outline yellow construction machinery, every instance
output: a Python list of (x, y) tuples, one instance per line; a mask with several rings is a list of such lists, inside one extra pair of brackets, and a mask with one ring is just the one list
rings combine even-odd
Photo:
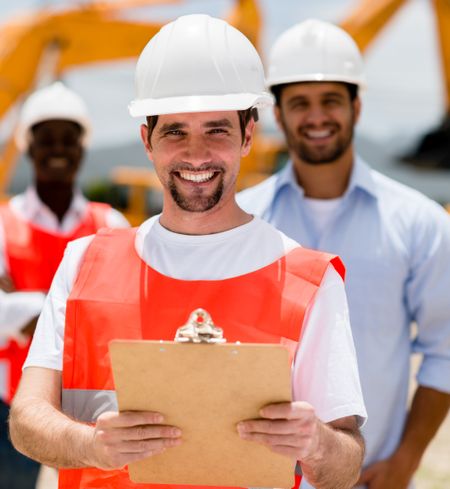
[[(444, 117), (440, 126), (424, 136), (413, 153), (405, 156), (404, 161), (417, 165), (436, 168), (450, 168), (450, 4), (449, 0), (429, 0), (435, 15), (438, 40), (442, 65), (443, 81), (446, 98), (446, 104)], [(360, 48), (363, 52), (368, 48), (388, 22), (395, 16), (408, 0), (361, 0), (350, 14), (341, 22), (341, 26), (353, 37)]]

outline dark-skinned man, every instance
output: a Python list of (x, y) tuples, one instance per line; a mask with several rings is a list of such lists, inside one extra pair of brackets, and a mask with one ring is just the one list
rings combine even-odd
[(34, 487), (39, 466), (14, 450), (7, 437), (6, 420), (9, 404), (15, 392), (37, 319), (54, 274), (63, 255), (66, 244), (71, 240), (94, 232), (101, 227), (124, 227), (129, 225), (122, 215), (107, 205), (90, 203), (83, 197), (76, 184), (76, 179), (81, 166), (85, 148), (88, 143), (91, 130), (87, 109), (82, 98), (59, 82), (33, 93), (25, 103), (21, 112), (17, 137), (18, 146), (28, 155), (32, 168), (33, 182), (24, 193), (16, 196), (0, 208), (0, 311), (0, 409), (1, 413), (0, 442), (0, 487), (27, 489)]
[[(263, 217), (292, 238), (311, 248), (339, 254), (345, 262), (348, 272), (346, 283), (351, 321), (364, 395), (369, 417), (362, 431), (366, 441), (366, 457), (359, 485), (371, 489), (407, 489), (427, 446), (445, 417), (450, 403), (450, 266), (448, 256), (450, 245), (450, 219), (441, 207), (419, 193), (374, 171), (354, 153), (353, 132), (361, 111), (361, 102), (358, 91), (365, 83), (361, 56), (355, 43), (344, 31), (331, 24), (315, 20), (310, 20), (296, 25), (281, 35), (275, 43), (270, 55), (268, 83), (276, 99), (275, 116), (287, 142), (291, 160), (284, 169), (258, 186), (243, 192), (238, 200), (245, 210)], [(414, 351), (424, 355), (417, 379), (418, 385), (409, 414), (407, 405), (411, 355)], [(414, 321), (417, 325), (417, 334), (412, 327)]]

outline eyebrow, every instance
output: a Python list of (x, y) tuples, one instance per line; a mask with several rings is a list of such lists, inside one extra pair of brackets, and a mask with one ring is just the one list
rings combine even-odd
[[(339, 93), (341, 92), (328, 91), (330, 92), (325, 92), (321, 94), (321, 97), (338, 97), (343, 98), (344, 94)], [(295, 95), (294, 95), (290, 98), (287, 100), (307, 99), (310, 97), (306, 94), (297, 94)]]
[(204, 124), (204, 127), (208, 128), (212, 128), (223, 127), (231, 128), (233, 127), (229, 119), (225, 118), (222, 119), (209, 121)]
[(343, 98), (345, 98), (345, 95), (339, 92), (329, 91), (331, 92), (326, 92), (322, 95), (325, 96)]
[[(189, 124), (180, 122), (174, 122), (172, 123), (168, 123), (164, 124), (159, 128), (158, 133), (163, 134), (167, 132), (174, 131), (187, 128)], [(233, 128), (232, 124), (229, 119), (223, 117), (223, 119), (207, 121), (207, 122), (203, 124), (203, 128), (215, 128), (222, 127)]]

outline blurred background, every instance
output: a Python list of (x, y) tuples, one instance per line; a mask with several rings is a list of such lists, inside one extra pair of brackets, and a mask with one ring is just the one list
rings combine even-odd
[[(7, 144), (14, 128), (21, 100), (33, 87), (45, 85), (55, 78), (60, 78), (83, 97), (89, 106), (94, 128), (92, 144), (81, 175), (81, 184), (91, 198), (110, 201), (115, 205), (133, 213), (131, 220), (136, 223), (150, 213), (156, 212), (160, 203), (153, 176), (146, 170), (150, 168), (138, 139), (139, 120), (131, 119), (126, 106), (133, 97), (134, 87), (133, 79), (134, 57), (160, 25), (182, 14), (203, 12), (228, 19), (247, 34), (259, 49), (264, 60), (274, 39), (293, 23), (312, 17), (340, 23), (355, 36), (365, 55), (368, 87), (363, 96), (363, 114), (358, 127), (357, 148), (370, 164), (381, 171), (420, 190), (442, 204), (450, 203), (450, 150), (446, 141), (447, 91), (445, 58), (437, 24), (450, 17), (448, 2), (444, 0), (319, 0), (312, 2), (304, 0), (113, 0), (98, 2), (83, 0), (16, 0), (0, 3), (1, 38), (0, 55), (0, 98), (0, 143), (3, 147), (0, 182), (4, 194), (16, 193), (24, 188), (29, 178), (28, 165), (23, 157), (16, 160)], [(260, 133), (254, 153), (244, 164), (240, 187), (246, 186), (259, 180), (282, 164), (285, 156), (270, 109), (261, 116)], [(431, 133), (441, 138), (432, 137), (432, 149), (416, 153), (425, 135)], [(12, 58), (2, 64), (1, 56)], [(17, 72), (11, 76), (8, 70)]]
[[(190, 13), (207, 13), (227, 19), (246, 34), (258, 48), (264, 60), (273, 41), (281, 32), (295, 23), (313, 17), (341, 24), (353, 35), (364, 52), (368, 87), (362, 95), (363, 110), (357, 133), (357, 148), (361, 155), (376, 169), (419, 190), (444, 205), (450, 202), (450, 124), (449, 120), (450, 24), (450, 2), (445, 0), (243, 0), (113, 0), (98, 2), (83, 0), (2, 0), (0, 4), (0, 197), (5, 198), (24, 189), (30, 180), (28, 163), (15, 147), (13, 134), (22, 100), (34, 89), (59, 78), (84, 98), (89, 107), (93, 125), (92, 145), (87, 155), (79, 183), (91, 199), (108, 201), (122, 210), (134, 225), (158, 210), (161, 203), (157, 182), (139, 140), (138, 129), (141, 122), (128, 116), (127, 105), (134, 96), (133, 72), (137, 54), (161, 25), (180, 15)], [(262, 113), (254, 151), (244, 162), (239, 186), (244, 187), (264, 178), (283, 164), (286, 154), (269, 109)], [(418, 475), (418, 489), (450, 489), (450, 470), (448, 466), (450, 428), (448, 419), (429, 449)]]

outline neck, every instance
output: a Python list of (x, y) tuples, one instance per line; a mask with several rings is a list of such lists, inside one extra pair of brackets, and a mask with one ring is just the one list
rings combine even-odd
[(167, 202), (165, 200), (160, 220), (161, 225), (167, 229), (178, 234), (195, 235), (205, 235), (218, 233), (226, 231), (247, 223), (251, 221), (253, 217), (242, 210), (237, 204), (234, 198), (227, 205), (219, 203), (210, 210), (203, 212), (188, 212), (181, 209), (171, 200)]
[(319, 164), (306, 163), (291, 152), (290, 156), (293, 162), (298, 183), (303, 187), (305, 197), (320, 199), (331, 199), (341, 197), (345, 192), (348, 186), (352, 170), (354, 154), (351, 146), (340, 158), (329, 163)]
[(72, 183), (58, 182), (59, 183), (51, 182), (36, 182), (36, 187), (37, 193), (42, 202), (55, 214), (60, 222), (61, 222), (69, 208), (73, 198), (73, 187)]

